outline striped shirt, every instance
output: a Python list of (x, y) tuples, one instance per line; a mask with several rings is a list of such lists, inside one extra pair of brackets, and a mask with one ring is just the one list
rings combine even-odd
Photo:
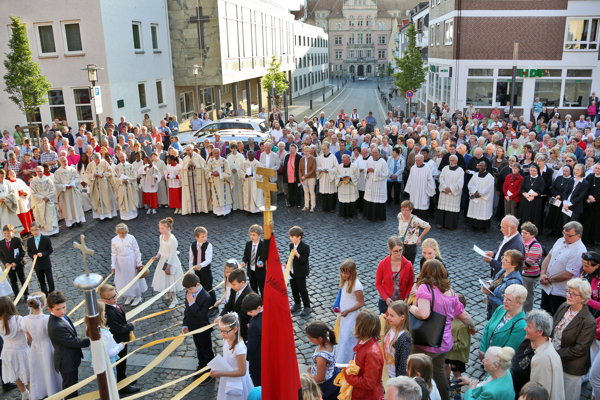
[(528, 277), (538, 277), (540, 273), (543, 255), (543, 250), (541, 245), (534, 237), (530, 242), (524, 243), (526, 252), (524, 262), (525, 266), (521, 276)]

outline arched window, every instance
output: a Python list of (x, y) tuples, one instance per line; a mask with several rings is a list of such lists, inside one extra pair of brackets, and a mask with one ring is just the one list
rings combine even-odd
[(355, 68), (352, 64), (349, 68), (349, 72), (353, 74), (354, 74), (355, 70)]
[(367, 65), (366, 70), (366, 71), (369, 75), (372, 71), (372, 69), (371, 65)]

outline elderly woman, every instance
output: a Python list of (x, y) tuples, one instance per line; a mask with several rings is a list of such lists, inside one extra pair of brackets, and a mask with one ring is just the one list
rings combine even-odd
[(514, 349), (510, 347), (500, 347), (494, 346), (489, 348), (483, 361), (485, 371), (489, 374), (488, 378), (483, 382), (464, 376), (461, 377), (462, 384), (469, 385), (469, 390), (464, 394), (464, 399), (484, 399), (507, 400), (514, 400), (515, 396), (515, 392), (512, 380), (512, 376), (509, 370), (515, 353)]
[(540, 383), (549, 393), (549, 400), (565, 400), (562, 363), (559, 356), (553, 346), (550, 337), (552, 333), (553, 323), (552, 316), (544, 310), (534, 309), (526, 315), (525, 338), (518, 348), (512, 361), (511, 372), (515, 392), (519, 392), (528, 381)]
[[(446, 268), (437, 260), (433, 259), (426, 261), (415, 283), (419, 286), (416, 296), (416, 305), (410, 306), (408, 311), (415, 317), (422, 320), (428, 319), (432, 311), (446, 316), (446, 323), (444, 328), (443, 339), (440, 347), (436, 347), (421, 345), (414, 345), (410, 353), (423, 353), (428, 355), (432, 358), (433, 366), (433, 378), (438, 388), (445, 388), (448, 383), (444, 367), (445, 357), (454, 344), (452, 337), (451, 325), (454, 318), (458, 318), (462, 322), (469, 326), (471, 335), (475, 333), (475, 324), (454, 291), (450, 289), (450, 282), (447, 276)], [(440, 389), (441, 400), (449, 400), (449, 391)], [(417, 342), (418, 338), (413, 336), (414, 341)]]
[(594, 318), (600, 318), (600, 293), (597, 288), (600, 288), (600, 254), (596, 252), (587, 252), (582, 254), (582, 269), (579, 277), (587, 280), (592, 288), (596, 288), (596, 290), (592, 290), (591, 296), (587, 304)]
[(515, 284), (522, 285), (523, 283), (522, 277), (520, 272), (523, 264), (523, 254), (517, 250), (512, 249), (504, 252), (501, 262), (502, 264), (501, 268), (494, 277), (487, 287), (483, 286), (481, 290), (486, 296), (483, 301), (487, 303), (487, 319), (489, 320), (499, 306), (503, 304), (504, 300), (504, 292), (508, 286)]
[[(399, 227), (398, 226), (399, 235), (402, 240), (404, 245), (405, 255), (409, 261), (414, 264), (417, 252), (417, 247), (421, 242), (424, 236), (428, 233), (431, 228), (429, 223), (412, 214), (415, 205), (407, 199), (401, 203), (401, 211), (398, 215)], [(423, 229), (423, 233), (419, 234), (420, 229)]]
[(67, 159), (69, 167), (70, 166), (77, 165), (80, 159), (80, 156), (76, 154), (75, 149), (69, 145)]
[(552, 344), (561, 358), (563, 368), (566, 399), (579, 399), (584, 375), (588, 373), (591, 366), (590, 349), (595, 337), (597, 325), (596, 321), (590, 312), (587, 303), (591, 296), (591, 286), (587, 280), (580, 278), (575, 278), (567, 282), (567, 301), (559, 307), (553, 318), (553, 339)]
[(492, 346), (505, 347), (507, 346), (513, 348), (515, 352), (525, 337), (525, 313), (523, 309), (523, 305), (528, 293), (524, 287), (518, 284), (512, 284), (506, 288), (503, 301), (503, 307), (498, 307), (485, 327), (481, 338), (479, 350), (479, 359), (483, 360), (487, 350)]
[(526, 313), (527, 312), (531, 311), (533, 307), (535, 286), (536, 287), (539, 280), (543, 258), (543, 248), (536, 238), (538, 231), (537, 227), (532, 223), (528, 221), (521, 225), (521, 235), (523, 239), (525, 250), (524, 267), (522, 272), (523, 284), (527, 291), (527, 298), (523, 307)]
[[(574, 180), (571, 192), (565, 192), (562, 206), (563, 210), (563, 221), (565, 224), (571, 221), (579, 221), (584, 211), (584, 206), (589, 188), (589, 183), (585, 178), (585, 166), (582, 164), (576, 164), (573, 169)], [(572, 215), (568, 215), (569, 211)]]
[(521, 186), (523, 179), (521, 172), (521, 165), (516, 161), (515, 156), (510, 156), (513, 161), (511, 168), (511, 172), (504, 180), (502, 189), (504, 197), (504, 209), (505, 215), (517, 215), (518, 208), (521, 201)]

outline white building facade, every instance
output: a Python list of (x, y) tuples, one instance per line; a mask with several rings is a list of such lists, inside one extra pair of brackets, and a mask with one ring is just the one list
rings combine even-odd
[(324, 29), (319, 27), (300, 22), (294, 22), (294, 53), (296, 58), (295, 67), (291, 74), (292, 80), (290, 83), (290, 88), (293, 98), (310, 92), (311, 84), (313, 92), (318, 90), (320, 95), (323, 88), (328, 86), (329, 74), (328, 36)]

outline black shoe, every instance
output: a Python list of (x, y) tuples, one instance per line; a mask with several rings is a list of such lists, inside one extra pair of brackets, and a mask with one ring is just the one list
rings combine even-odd
[(129, 394), (136, 393), (140, 391), (140, 388), (135, 386), (129, 385), (118, 391), (121, 393)]
[(301, 316), (308, 316), (311, 312), (311, 308), (309, 307), (305, 307), (301, 313)]
[(294, 306), (292, 306), (291, 311), (293, 313), (299, 311), (301, 308), (302, 307), (298, 304), (294, 304)]
[(10, 391), (18, 387), (17, 386), (15, 383), (5, 383), (7, 384), (3, 384), (2, 387), (3, 391), (6, 392)]
[(205, 386), (213, 382), (214, 378), (210, 376), (208, 376), (204, 381), (199, 384), (201, 386)]
[(137, 379), (133, 381), (129, 384), (131, 385), (133, 385), (137, 384), (138, 380)]

